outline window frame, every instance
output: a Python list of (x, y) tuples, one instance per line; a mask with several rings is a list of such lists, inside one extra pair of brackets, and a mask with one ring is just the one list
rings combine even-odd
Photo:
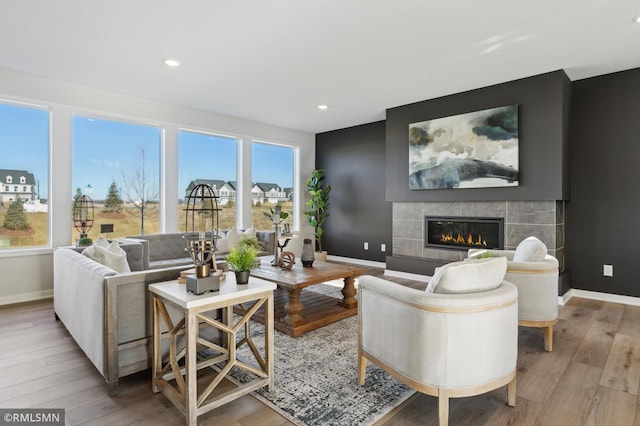
[[(180, 126), (177, 130), (176, 141), (176, 149), (177, 153), (175, 167), (176, 167), (178, 200), (183, 199), (182, 195), (186, 188), (180, 188), (180, 133), (189, 133), (205, 137), (219, 138), (233, 140), (235, 143), (235, 159), (236, 163), (235, 170), (235, 181), (237, 185), (241, 178), (241, 171), (240, 164), (242, 163), (240, 147), (242, 143), (242, 138), (238, 135), (206, 129)], [(235, 205), (235, 225), (237, 229), (240, 225), (241, 221), (240, 214), (241, 209), (239, 207), (243, 201), (237, 197), (236, 191), (225, 191), (227, 198), (233, 198)], [(225, 194), (220, 190), (230, 181), (220, 179), (223, 183), (220, 188), (212, 188), (220, 197)], [(182, 225), (179, 220), (176, 224), (176, 231), (179, 233)], [(177, 208), (179, 209), (180, 203), (178, 202)]]
[[(167, 125), (154, 122), (138, 117), (130, 115), (124, 116), (117, 114), (102, 113), (91, 110), (86, 110), (79, 108), (74, 108), (70, 115), (70, 155), (69, 162), (72, 170), (71, 185), (71, 195), (75, 194), (76, 189), (73, 184), (73, 169), (74, 165), (73, 158), (74, 130), (73, 121), (77, 117), (117, 123), (127, 125), (138, 126), (155, 129), (158, 133), (157, 150), (158, 156), (158, 161), (157, 165), (158, 173), (156, 182), (158, 195), (157, 201), (158, 205), (157, 211), (158, 217), (158, 232), (161, 233), (165, 232), (164, 221), (165, 221), (164, 196), (165, 160), (166, 154), (165, 152), (166, 148), (165, 137)], [(70, 217), (71, 225), (70, 231), (73, 241), (73, 235), (77, 233), (73, 225), (72, 217)], [(98, 224), (93, 224), (95, 229)], [(125, 197), (121, 194), (124, 201)]]
[[(257, 137), (253, 137), (249, 139), (251, 152), (253, 149), (253, 143), (274, 146), (291, 150), (292, 159), (291, 193), (296, 194), (300, 193), (299, 188), (300, 182), (299, 178), (300, 162), (300, 146), (284, 143), (280, 141), (271, 140)], [(300, 202), (299, 197), (293, 196), (292, 209), (292, 216), (291, 231), (300, 231), (300, 218), (302, 214), (302, 208)], [(274, 182), (285, 196), (283, 201), (287, 201), (291, 198), (286, 195), (285, 187), (282, 187), (280, 182)], [(253, 182), (253, 163), (255, 160), (251, 153), (251, 191), (257, 182)], [(258, 196), (266, 197), (267, 193), (259, 192)], [(253, 197), (253, 191), (252, 193), (252, 202), (250, 207), (254, 208)], [(272, 193), (273, 187), (268, 193)]]
[[(53, 120), (53, 110), (52, 105), (36, 102), (22, 100), (18, 98), (14, 99), (3, 97), (0, 100), (0, 104), (6, 105), (14, 107), (38, 110), (46, 113), (46, 120), (47, 126), (45, 150), (46, 148), (46, 173), (43, 177), (46, 181), (47, 189), (46, 194), (38, 193), (38, 199), (46, 197), (47, 203), (47, 219), (46, 242), (42, 245), (15, 247), (0, 249), (0, 258), (14, 257), (28, 255), (40, 255), (44, 253), (51, 253), (53, 244), (53, 214), (51, 210), (52, 202), (52, 170), (53, 166), (52, 162)], [(13, 176), (7, 176), (7, 182), (1, 182), (5, 187), (6, 192), (12, 192), (10, 189), (13, 183)]]

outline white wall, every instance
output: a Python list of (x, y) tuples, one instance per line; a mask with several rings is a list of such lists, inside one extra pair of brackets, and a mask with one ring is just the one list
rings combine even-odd
[[(250, 145), (252, 139), (285, 144), (298, 147), (299, 168), (295, 177), (296, 199), (302, 206), (305, 197), (304, 182), (315, 166), (315, 134), (309, 133), (219, 114), (164, 103), (16, 72), (0, 68), (0, 99), (42, 105), (50, 108), (52, 117), (49, 191), (51, 247), (43, 249), (29, 249), (0, 252), (0, 305), (25, 301), (51, 296), (53, 287), (52, 253), (55, 246), (68, 245), (71, 232), (71, 210), (69, 206), (72, 197), (71, 166), (71, 120), (73, 114), (90, 114), (104, 118), (159, 125), (165, 129), (165, 148), (163, 158), (164, 165), (161, 179), (165, 190), (160, 194), (164, 209), (161, 213), (161, 227), (166, 232), (177, 231), (178, 172), (177, 167), (177, 137), (179, 128), (214, 132), (239, 137), (242, 141), (240, 149), (251, 152)], [(294, 227), (301, 228), (305, 234), (313, 235), (304, 218), (300, 217), (294, 219)], [(251, 174), (248, 156), (238, 170), (242, 177), (250, 179)], [(251, 223), (250, 212), (245, 210), (241, 214), (239, 226), (246, 227)]]

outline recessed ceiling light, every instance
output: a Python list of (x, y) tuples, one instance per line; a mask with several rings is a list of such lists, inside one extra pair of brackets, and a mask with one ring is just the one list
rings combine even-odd
[(163, 59), (163, 63), (168, 66), (173, 67), (177, 67), (181, 65), (181, 61), (177, 59), (168, 57)]
[(633, 20), (634, 22), (639, 23), (640, 23), (640, 16), (636, 16), (638, 17), (634, 17)]
[(323, 105), (318, 105), (317, 108), (321, 110), (324, 110), (328, 109), (328, 105), (322, 104)]

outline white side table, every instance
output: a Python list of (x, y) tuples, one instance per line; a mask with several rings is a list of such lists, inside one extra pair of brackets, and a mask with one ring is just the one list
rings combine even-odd
[[(273, 308), (273, 293), (277, 284), (252, 277), (246, 285), (236, 285), (234, 274), (229, 274), (221, 284), (220, 291), (197, 296), (186, 292), (186, 286), (176, 280), (149, 285), (153, 301), (153, 341), (152, 392), (162, 392), (186, 417), (187, 425), (196, 425), (198, 416), (252, 391), (265, 386), (271, 391), (274, 383)], [(211, 398), (211, 393), (234, 366), (245, 370), (256, 376), (254, 380)], [(260, 307), (264, 307), (265, 347), (262, 355), (251, 340), (249, 325), (250, 319)], [(198, 395), (197, 370), (209, 367), (218, 372)], [(224, 337), (220, 344), (206, 340), (200, 334), (200, 328), (212, 327), (222, 332)], [(236, 349), (245, 343), (250, 347), (258, 366), (236, 358)], [(183, 312), (184, 317), (175, 323), (170, 317), (166, 305), (171, 305)], [(196, 360), (197, 346), (212, 349), (214, 354), (205, 359)], [(233, 305), (240, 305), (244, 314), (237, 323), (233, 323)], [(161, 351), (163, 339), (169, 339), (169, 358), (163, 361)], [(222, 320), (210, 317), (209, 312), (222, 308)], [(186, 348), (179, 350), (178, 346), (179, 336), (185, 335)], [(237, 341), (236, 335), (244, 329), (245, 335), (241, 341)], [(166, 325), (168, 332), (161, 334), (161, 322)], [(246, 302), (255, 302), (245, 309)], [(224, 367), (218, 368), (215, 364), (224, 363)]]

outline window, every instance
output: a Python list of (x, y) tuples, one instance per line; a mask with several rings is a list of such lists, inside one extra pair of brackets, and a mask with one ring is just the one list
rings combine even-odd
[[(5, 190), (0, 192), (0, 250), (15, 248), (48, 246), (49, 225), (48, 214), (48, 193), (49, 113), (47, 109), (0, 102), (0, 147), (2, 154), (0, 161), (0, 182), (6, 183), (1, 188)], [(14, 175), (20, 183), (25, 184), (34, 190), (18, 191), (19, 187), (14, 185)]]
[(281, 211), (289, 214), (288, 218), (283, 220), (283, 224), (288, 224), (292, 228), (293, 220), (293, 202), (292, 198), (293, 190), (294, 148), (254, 141), (252, 145), (252, 179), (253, 183), (252, 192), (252, 222), (256, 229), (269, 230), (273, 228), (273, 223), (269, 216), (273, 208), (277, 205), (281, 206)]
[(234, 138), (190, 131), (179, 131), (178, 138), (178, 176), (179, 200), (178, 227), (179, 231), (185, 231), (185, 199), (197, 184), (207, 184), (213, 188), (218, 196), (219, 212), (219, 230), (225, 230), (236, 226), (236, 205), (237, 201), (235, 197), (237, 153), (237, 140)]
[[(156, 127), (74, 115), (72, 123), (72, 193), (75, 199), (82, 195), (88, 195), (94, 203), (94, 225), (87, 235), (94, 240), (100, 236), (115, 238), (124, 236), (159, 233), (159, 226), (160, 130)], [(102, 224), (113, 224), (113, 232), (107, 235), (101, 234)], [(79, 236), (79, 231), (73, 227), (71, 239), (75, 241)]]

